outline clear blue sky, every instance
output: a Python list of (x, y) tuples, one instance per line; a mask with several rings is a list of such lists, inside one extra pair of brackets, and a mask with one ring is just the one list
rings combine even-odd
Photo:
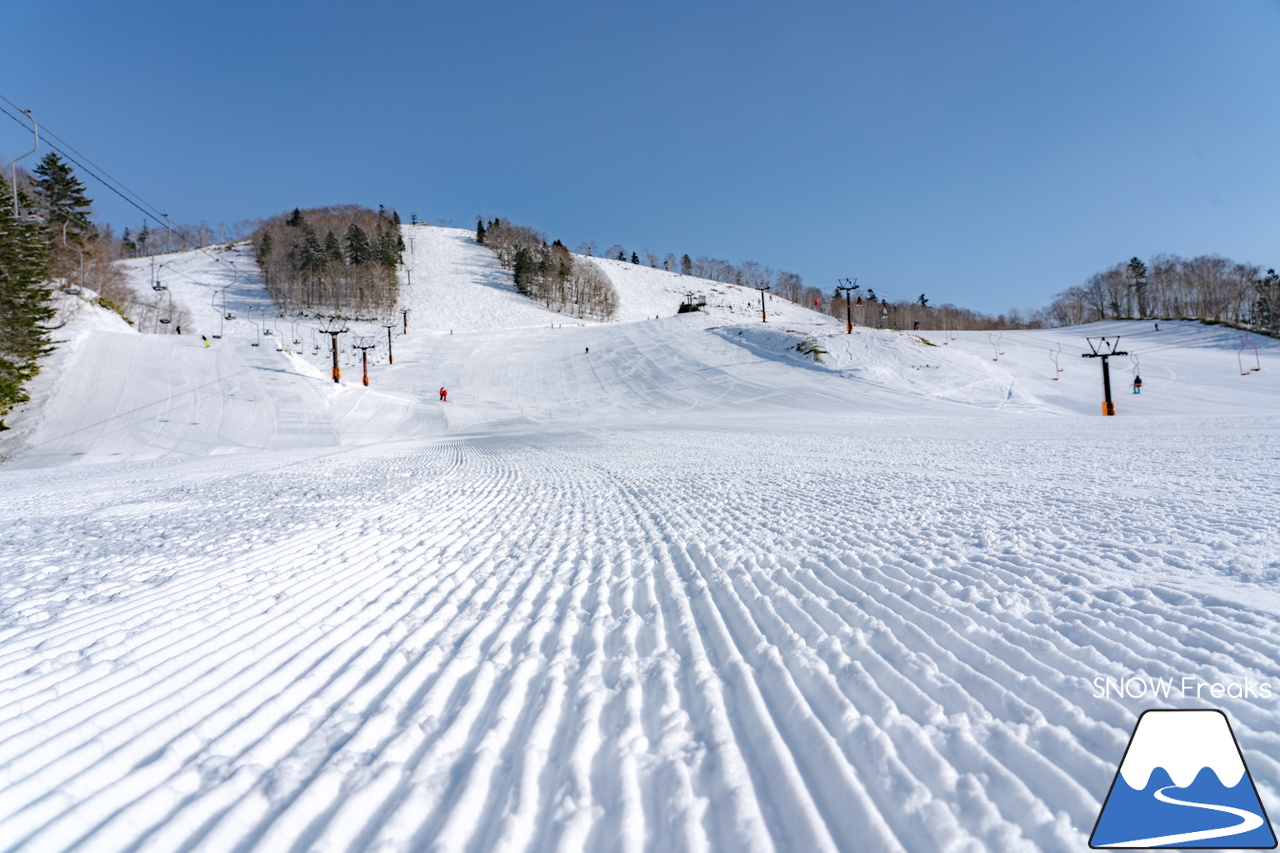
[[(355, 202), (473, 228), (477, 214), (527, 224), (572, 247), (587, 239), (643, 252), (707, 255), (792, 270), (826, 291), (845, 275), (885, 292), (993, 312), (1045, 306), (1054, 294), (1134, 255), (1215, 253), (1266, 266), (1280, 265), (1276, 210), (1280, 191), (1280, 3), (1274, 1), (1062, 0), (771, 3), (717, 0), (618, 2), (223, 2), (215, 4), (75, 1), (7, 7), (0, 33), (0, 92), (176, 222), (235, 222), (307, 206)], [(143, 216), (89, 179), (99, 219), (136, 228)], [(18, 124), (0, 114), (0, 157), (7, 161), (31, 147)]]

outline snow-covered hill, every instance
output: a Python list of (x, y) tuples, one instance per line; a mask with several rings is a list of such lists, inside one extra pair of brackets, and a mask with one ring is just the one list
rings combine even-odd
[[(1280, 477), (1280, 346), (1197, 324), (1122, 324), (997, 334), (856, 330), (776, 299), (760, 323), (757, 292), (602, 260), (622, 299), (618, 323), (583, 322), (530, 305), (465, 230), (406, 227), (408, 333), (393, 319), (394, 365), (379, 351), (365, 388), (348, 343), (338, 385), (316, 319), (273, 317), (245, 248), (166, 256), (158, 276), (191, 318), (181, 336), (142, 334), (84, 304), (3, 445), (11, 456), (0, 476), (0, 720), (0, 850), (685, 850), (1083, 850), (1139, 712), (1150, 707), (1214, 707), (1227, 711), (1264, 804), (1280, 807), (1280, 631)], [(1111, 362), (1118, 417), (1100, 418), (1101, 374), (1083, 338), (1106, 336), (1134, 355)], [(1206, 688), (1157, 698), (1132, 686), (1155, 678)], [(688, 290), (707, 296), (708, 313), (674, 316)], [(1271, 684), (1270, 700), (1208, 685)], [(385, 343), (388, 330), (372, 319), (352, 327)], [(151, 263), (132, 262), (131, 275), (146, 288)]]
[[(157, 316), (169, 313), (169, 298), (192, 319), (182, 335), (138, 334), (117, 324), (112, 334), (88, 307), (65, 333), (70, 341), (41, 384), (43, 402), (10, 419), (17, 432), (5, 445), (16, 466), (192, 456), (250, 450), (369, 444), (550, 421), (657, 419), (660, 423), (751, 417), (764, 413), (977, 415), (984, 411), (1097, 414), (1102, 396), (1099, 363), (1080, 359), (1088, 336), (1118, 338), (1133, 355), (1112, 361), (1120, 416), (1275, 413), (1280, 392), (1277, 342), (1260, 339), (1241, 356), (1239, 332), (1187, 324), (1110, 323), (1083, 329), (989, 333), (898, 332), (860, 327), (849, 336), (837, 321), (780, 299), (767, 300), (768, 322), (759, 321), (759, 292), (617, 261), (594, 259), (614, 281), (620, 296), (619, 322), (599, 324), (548, 311), (515, 293), (510, 277), (467, 230), (406, 226), (405, 313), (353, 322), (340, 341), (345, 383), (331, 382), (330, 338), (321, 332), (322, 317), (276, 317), (246, 244), (127, 262), (134, 285), (143, 294), (158, 280), (169, 290), (156, 292)], [(376, 341), (368, 389), (359, 384), (361, 361), (350, 345), (358, 334)], [(676, 316), (687, 292), (707, 299), (706, 312)], [(1129, 382), (1141, 366), (1147, 393), (1130, 396)], [(440, 409), (435, 393), (442, 385), (452, 392), (450, 408)], [(1239, 375), (1245, 358), (1270, 369)], [(146, 332), (174, 330), (154, 323)]]

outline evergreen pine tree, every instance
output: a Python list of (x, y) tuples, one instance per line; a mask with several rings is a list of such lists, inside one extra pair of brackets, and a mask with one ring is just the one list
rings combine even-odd
[(639, 258), (637, 253), (633, 252), (631, 258), (631, 263), (635, 264), (639, 264)]
[(536, 270), (536, 262), (528, 248), (521, 246), (516, 253), (513, 262), (513, 274), (516, 290), (523, 295), (529, 295), (533, 278)]
[(393, 270), (399, 263), (400, 252), (397, 245), (399, 241), (397, 232), (379, 232), (378, 239), (379, 244), (377, 254), (378, 259), (383, 266)]
[[(0, 319), (0, 399), (0, 416), (28, 397), (22, 386), (39, 371), (38, 358), (50, 351), (48, 323), (53, 313), (47, 281), (49, 266), (47, 229), (38, 225), (17, 223), (9, 206), (0, 205)], [(19, 206), (30, 206), (31, 201), (25, 192), (18, 191)], [(12, 192), (6, 180), (0, 179), (0, 188), (6, 196)]]
[(692, 271), (692, 262), (690, 257), (687, 253), (682, 256), (680, 263), (681, 267), (681, 273), (685, 275), (691, 275)]
[[(324, 252), (327, 258), (330, 262), (345, 263), (345, 256), (342, 248), (340, 242), (332, 230), (327, 233), (324, 243)], [(269, 233), (263, 236), (269, 238)]]
[(299, 260), (299, 269), (303, 271), (318, 272), (326, 263), (326, 257), (324, 249), (313, 228), (304, 224), (304, 239)]
[(1255, 325), (1264, 331), (1275, 336), (1280, 330), (1280, 277), (1274, 269), (1268, 269), (1266, 275), (1256, 282), (1257, 295), (1253, 312)]
[(34, 169), (34, 191), (44, 211), (50, 237), (61, 244), (63, 223), (67, 225), (66, 234), (67, 240), (81, 247), (95, 235), (95, 230), (88, 220), (92, 201), (85, 194), (84, 184), (76, 178), (70, 166), (55, 152), (49, 152)]
[(1127, 269), (1131, 282), (1131, 287), (1137, 292), (1138, 310), (1139, 319), (1147, 315), (1145, 295), (1145, 289), (1147, 282), (1147, 267), (1136, 255), (1128, 263)]
[(372, 255), (368, 238), (364, 230), (353, 222), (348, 228), (346, 236), (346, 250), (347, 262), (352, 265), (359, 265), (368, 262)]
[(478, 221), (476, 233), (476, 243), (483, 246), (485, 242), (486, 230), (483, 221)]

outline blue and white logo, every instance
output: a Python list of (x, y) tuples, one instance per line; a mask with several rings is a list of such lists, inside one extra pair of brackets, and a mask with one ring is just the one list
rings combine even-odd
[(1090, 848), (1219, 848), (1272, 849), (1278, 845), (1226, 716), (1217, 710), (1151, 710), (1141, 714), (1090, 839)]

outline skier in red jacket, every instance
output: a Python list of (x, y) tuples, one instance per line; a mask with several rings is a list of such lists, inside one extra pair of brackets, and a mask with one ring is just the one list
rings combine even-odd
[(440, 401), (444, 402), (447, 401), (447, 390), (442, 386), (439, 391)]

